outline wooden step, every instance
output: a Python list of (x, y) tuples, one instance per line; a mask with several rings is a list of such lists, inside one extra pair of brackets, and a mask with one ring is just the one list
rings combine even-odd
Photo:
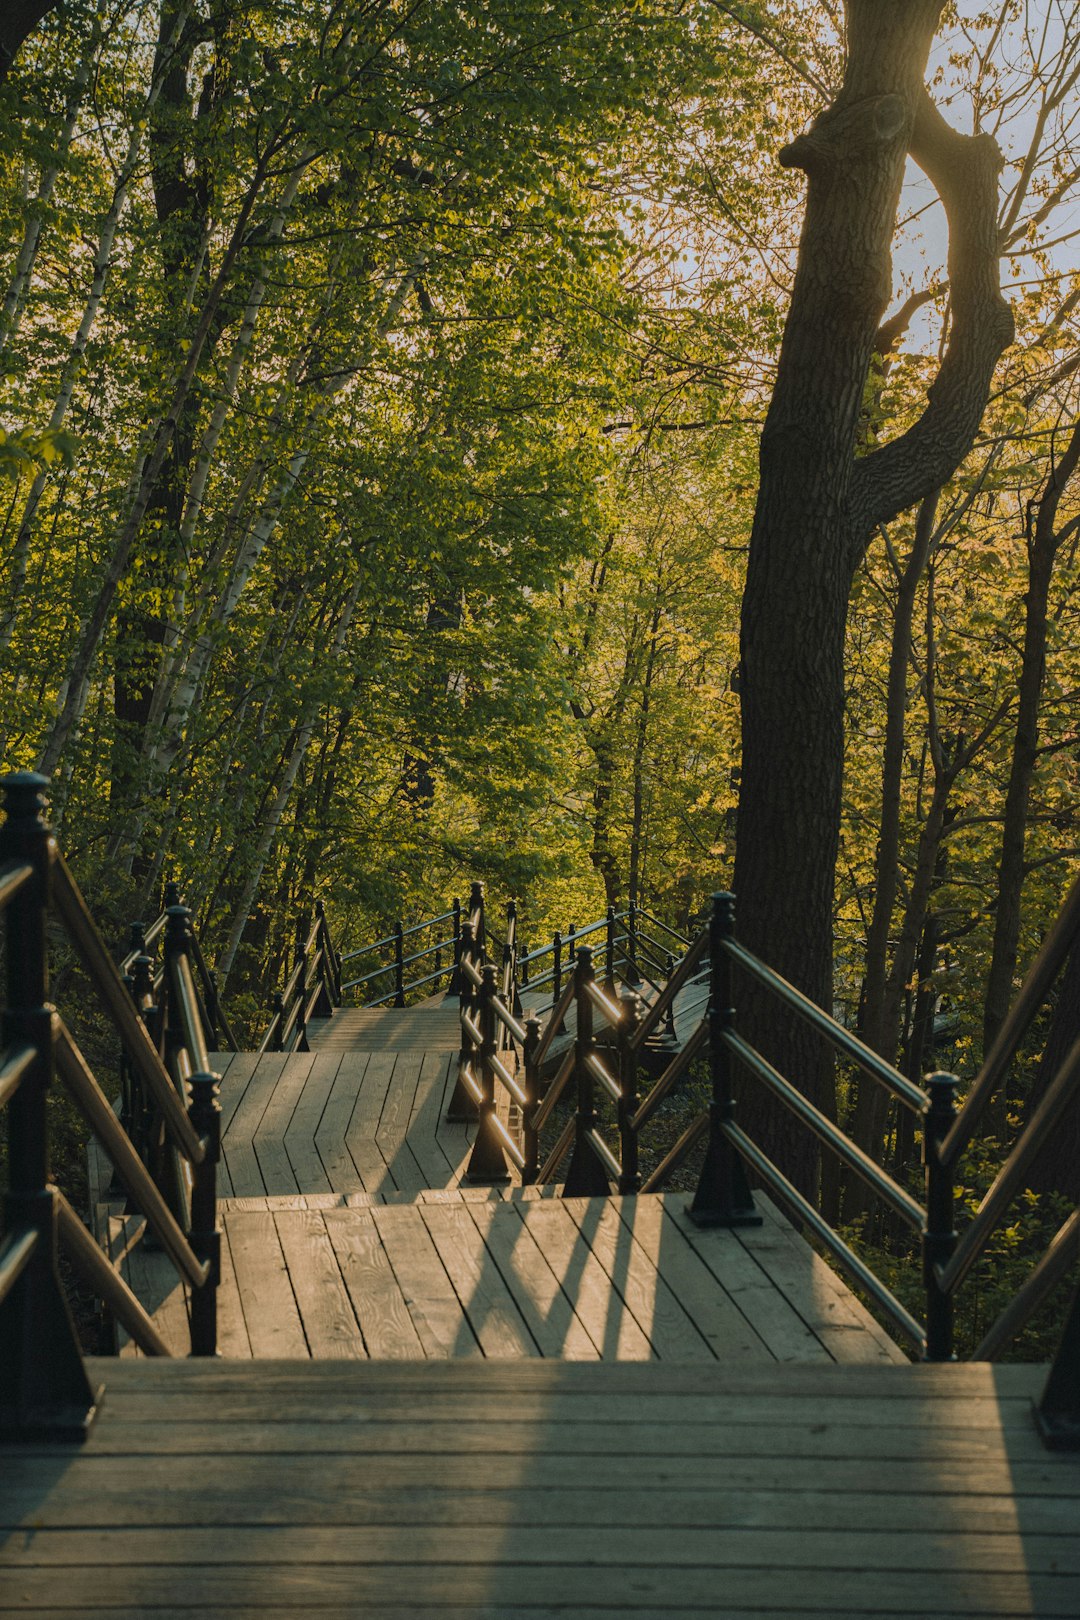
[[(681, 1194), (568, 1200), (515, 1188), (500, 1196), (481, 1190), (427, 1191), (418, 1202), (283, 1198), (227, 1200), (222, 1207), (222, 1283), (219, 1291), (220, 1351), (226, 1357), (579, 1359), (756, 1362), (899, 1362), (906, 1358), (831, 1271), (763, 1198), (764, 1227), (735, 1232), (699, 1229), (687, 1219)], [(165, 1257), (147, 1253), (138, 1240), (139, 1222), (114, 1221), (111, 1241), (127, 1277), (176, 1355), (188, 1351), (185, 1294)]]
[(269, 1363), (153, 1362), (91, 1364), (107, 1395), (85, 1445), (12, 1447), (0, 1479), (0, 1614), (178, 1620), (198, 1612), (237, 1620), (316, 1614), (320, 1620), (650, 1620), (914, 1616), (927, 1620), (986, 1620), (1080, 1614), (1080, 1457), (1042, 1451), (1028, 1409), (1043, 1380), (1038, 1368), (985, 1366), (609, 1365), (534, 1360), (530, 1363)]
[(371, 1009), (340, 1008), (327, 1019), (312, 1019), (307, 1026), (308, 1040), (313, 1050), (365, 1050), (374, 1051), (403, 1050), (456, 1051), (460, 1044), (460, 1021), (457, 1002), (440, 1000), (402, 1009), (385, 1008)]

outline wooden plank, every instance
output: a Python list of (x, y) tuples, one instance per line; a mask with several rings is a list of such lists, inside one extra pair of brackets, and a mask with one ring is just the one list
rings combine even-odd
[(326, 1225), (324, 1213), (316, 1211), (281, 1211), (273, 1216), (310, 1354), (320, 1359), (362, 1359), (366, 1354), (363, 1339)]
[(261, 1057), (254, 1072), (245, 1089), (222, 1139), (223, 1152), (235, 1194), (241, 1196), (261, 1195), (266, 1191), (254, 1145), (254, 1136), (287, 1061), (285, 1054), (267, 1055)]
[(520, 1200), (510, 1203), (530, 1232), (603, 1360), (650, 1360), (654, 1354), (649, 1340), (610, 1283), (609, 1278), (561, 1199)]
[(660, 1276), (650, 1252), (635, 1239), (632, 1226), (620, 1218), (621, 1198), (562, 1200), (625, 1303), (660, 1358), (687, 1361), (714, 1360), (714, 1352), (669, 1287)]
[(773, 1359), (766, 1345), (671, 1221), (665, 1220), (663, 1200), (652, 1196), (620, 1198), (614, 1202), (622, 1220), (632, 1231), (635, 1241), (643, 1247), (657, 1271), (688, 1314), (716, 1357), (729, 1361), (768, 1363)]
[(219, 1220), (221, 1234), (221, 1275), (217, 1295), (217, 1351), (222, 1357), (249, 1358), (253, 1354), (245, 1320), (234, 1266), (227, 1222)]
[(322, 1217), (369, 1356), (381, 1359), (422, 1358), (425, 1352), (405, 1299), (373, 1219), (363, 1217), (352, 1211), (327, 1211)]
[(221, 1109), (221, 1133), (223, 1138), (231, 1123), (260, 1062), (260, 1053), (245, 1052), (232, 1055), (219, 1091), (219, 1102)]
[(375, 1141), (375, 1137), (393, 1072), (395, 1057), (394, 1053), (376, 1052), (370, 1056), (345, 1135), (345, 1143), (363, 1190), (378, 1191), (393, 1189), (395, 1185)]
[[(418, 1459), (415, 1483), (373, 1481), (367, 1461), (343, 1454), (281, 1456), (275, 1461), (273, 1491), (251, 1491), (251, 1459), (225, 1452), (198, 1483), (177, 1481), (171, 1460), (154, 1457), (98, 1457), (76, 1468), (56, 1470), (55, 1459), (23, 1459), (18, 1478), (0, 1477), (0, 1524), (11, 1534), (36, 1530), (43, 1520), (52, 1528), (176, 1525), (179, 1504), (190, 1498), (198, 1517), (184, 1520), (222, 1527), (238, 1524), (463, 1525), (482, 1523), (492, 1529), (517, 1525), (627, 1527), (802, 1529), (824, 1535), (844, 1533), (849, 1526), (900, 1533), (941, 1532), (944, 1510), (950, 1521), (985, 1536), (1016, 1533), (1019, 1503), (1011, 1494), (924, 1492), (878, 1494), (872, 1489), (819, 1489), (813, 1479), (798, 1478), (790, 1488), (748, 1485), (745, 1466), (731, 1486), (670, 1480), (665, 1487), (645, 1491), (630, 1470), (610, 1472), (602, 1487), (537, 1480), (531, 1463), (527, 1482), (510, 1479), (511, 1459), (503, 1459), (503, 1477), (479, 1483), (444, 1460), (431, 1459), (431, 1477), (423, 1477)], [(1023, 1498), (1023, 1527), (1033, 1532), (1076, 1540), (1077, 1498)]]
[(225, 1218), (240, 1301), (253, 1357), (306, 1357), (309, 1352), (285, 1261), (278, 1238), (273, 1215), (268, 1212), (235, 1212)]
[(762, 1194), (754, 1194), (764, 1221), (761, 1228), (739, 1228), (739, 1238), (811, 1329), (835, 1361), (904, 1362), (909, 1358), (865, 1309), (836, 1272), (801, 1239), (768, 1197)]
[[(187, 1293), (173, 1262), (163, 1251), (146, 1248), (146, 1226), (141, 1217), (127, 1217), (127, 1242), (122, 1274), (146, 1311), (152, 1316), (156, 1327), (174, 1356), (187, 1356), (191, 1349)], [(133, 1347), (135, 1355), (143, 1354)]]
[[(557, 1538), (527, 1520), (492, 1536), (490, 1526), (474, 1526), (477, 1543), (469, 1563), (487, 1563), (491, 1570), (522, 1565), (538, 1573), (572, 1565), (591, 1568), (595, 1598), (604, 1595), (599, 1571), (611, 1574), (629, 1569), (682, 1573), (693, 1564), (727, 1574), (740, 1567), (764, 1572), (797, 1571), (801, 1580), (820, 1572), (878, 1577), (916, 1572), (934, 1576), (1054, 1573), (1060, 1578), (1080, 1576), (1080, 1542), (1076, 1537), (1013, 1533), (990, 1536), (953, 1527), (914, 1534), (849, 1528), (842, 1538), (829, 1538), (794, 1528), (699, 1527), (607, 1526), (601, 1538), (590, 1524), (561, 1526)], [(435, 1522), (419, 1537), (412, 1526), (353, 1524), (348, 1535), (320, 1524), (230, 1526), (227, 1538), (217, 1526), (124, 1527), (104, 1529), (41, 1529), (33, 1538), (8, 1538), (0, 1547), (0, 1568), (13, 1572), (39, 1567), (98, 1567), (131, 1562), (147, 1567), (185, 1563), (224, 1571), (234, 1565), (274, 1564), (280, 1569), (405, 1565), (422, 1579), (427, 1566), (453, 1563), (462, 1553), (460, 1529)]]
[(437, 1250), (416, 1206), (373, 1206), (371, 1218), (381, 1238), (425, 1355), (431, 1358), (479, 1357), (482, 1353), (476, 1337), (461, 1307)]
[(451, 1053), (425, 1052), (408, 1128), (407, 1139), (424, 1179), (424, 1190), (445, 1188), (461, 1157), (452, 1162), (439, 1133), (444, 1096), (448, 1075), (456, 1060)]
[(316, 1138), (341, 1060), (339, 1054), (331, 1052), (316, 1052), (304, 1089), (294, 1111), (285, 1135), (285, 1145), (297, 1186), (305, 1193), (331, 1193), (332, 1189), (316, 1145)]
[(369, 1053), (355, 1053), (342, 1056), (315, 1135), (316, 1147), (328, 1181), (333, 1190), (345, 1193), (362, 1191), (363, 1185), (345, 1143), (346, 1133), (370, 1058)]
[(1057, 1617), (1073, 1620), (1080, 1611), (1080, 1577), (942, 1569), (929, 1581), (923, 1572), (890, 1571), (876, 1578), (864, 1571), (800, 1571), (796, 1583), (789, 1569), (728, 1568), (701, 1563), (680, 1569), (675, 1595), (671, 1571), (636, 1565), (599, 1569), (595, 1565), (517, 1566), (505, 1548), (500, 1564), (491, 1562), (480, 1539), (474, 1563), (449, 1562), (411, 1565), (406, 1580), (400, 1565), (359, 1564), (285, 1565), (272, 1560), (204, 1568), (190, 1562), (180, 1534), (167, 1540), (172, 1566), (124, 1564), (112, 1568), (75, 1564), (59, 1570), (26, 1567), (10, 1582), (21, 1613), (51, 1601), (83, 1612), (119, 1606), (151, 1613), (154, 1604), (174, 1601), (178, 1567), (184, 1570), (184, 1599), (189, 1606), (214, 1614), (243, 1603), (296, 1614), (337, 1602), (356, 1615), (373, 1611), (414, 1615), (421, 1604), (437, 1610), (452, 1592), (454, 1604), (475, 1614), (482, 1605), (498, 1615), (527, 1592), (532, 1610), (547, 1605), (577, 1615), (586, 1604), (653, 1616), (661, 1611), (714, 1613), (718, 1581), (722, 1581), (725, 1612), (741, 1607), (778, 1609), (790, 1615), (794, 1586), (800, 1612), (868, 1615), (887, 1603), (892, 1613), (935, 1617), (963, 1614)]
[(707, 1267), (777, 1360), (785, 1362), (825, 1362), (833, 1360), (819, 1340), (738, 1239), (734, 1231), (698, 1228), (686, 1215), (683, 1200), (669, 1196), (664, 1201), (665, 1216), (677, 1227), (684, 1239)]
[(418, 1207), (457, 1295), (486, 1357), (537, 1357), (539, 1351), (493, 1259), (487, 1252), (480, 1232), (472, 1220), (467, 1206), (456, 1204), (425, 1204)]
[(296, 1179), (285, 1145), (284, 1138), (298, 1101), (303, 1091), (314, 1060), (310, 1054), (293, 1054), (287, 1061), (253, 1137), (254, 1146), (267, 1195), (287, 1193), (302, 1189)]
[(505, 1213), (505, 1206), (491, 1199), (481, 1202), (465, 1201), (462, 1206), (467, 1210), (542, 1356), (578, 1360), (598, 1360), (599, 1352), (569, 1303), (529, 1228)]
[(428, 1184), (406, 1138), (425, 1053), (400, 1052), (395, 1055), (393, 1070), (375, 1135), (375, 1140), (397, 1189), (414, 1196)]

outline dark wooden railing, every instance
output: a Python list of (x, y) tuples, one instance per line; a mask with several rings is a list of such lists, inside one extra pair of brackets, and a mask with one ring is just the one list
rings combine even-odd
[[(1073, 942), (1080, 938), (1080, 881), (1041, 952), (959, 1115), (956, 1110), (957, 1077), (937, 1072), (918, 1087), (738, 942), (734, 924), (734, 896), (715, 895), (708, 928), (694, 939), (649, 1006), (627, 985), (615, 996), (611, 978), (598, 982), (592, 949), (580, 940), (606, 926), (605, 966), (615, 961), (619, 914), (521, 957), (523, 989), (530, 964), (552, 955), (542, 977), (560, 992), (543, 1019), (515, 1017), (508, 992), (465, 927), (462, 954), (460, 1082), (479, 1122), (467, 1177), (480, 1183), (506, 1180), (512, 1163), (525, 1184), (552, 1180), (569, 1153), (563, 1196), (658, 1191), (703, 1140), (704, 1159), (688, 1214), (701, 1225), (759, 1224), (747, 1173), (771, 1190), (924, 1360), (952, 1360), (955, 1292), (992, 1238), (1039, 1149), (1068, 1105), (1080, 1098), (1080, 1039), (1075, 1043), (969, 1226), (958, 1241), (954, 1219), (956, 1166)], [(805, 1021), (913, 1115), (922, 1133), (924, 1183), (921, 1201), (872, 1159), (741, 1036), (736, 1028), (732, 980), (734, 968), (758, 982), (788, 1014)], [(920, 1322), (735, 1120), (735, 1074), (740, 1068), (767, 1089), (915, 1234), (921, 1250), (926, 1315)], [(1068, 1216), (1031, 1275), (975, 1351), (976, 1360), (999, 1354), (1076, 1263), (1080, 1247), (1080, 1210)], [(1080, 1447), (1080, 1298), (1078, 1293), (1037, 1413), (1048, 1444)], [(643, 1130), (698, 1057), (709, 1060), (711, 1100), (646, 1179), (638, 1171)], [(646, 1042), (670, 1018), (679, 996), (708, 976), (708, 994), (699, 993), (703, 1014), (642, 1100), (639, 1095), (639, 1060)], [(545, 1093), (541, 1072), (573, 1011), (575, 1033)], [(541, 1162), (541, 1136), (572, 1087), (574, 1110)], [(496, 1088), (501, 1085), (521, 1116), (520, 1144), (497, 1115)], [(499, 1049), (500, 1030), (521, 1055), (522, 1079)], [(562, 985), (562, 949), (568, 939), (572, 971)], [(604, 1117), (614, 1123), (615, 1142), (603, 1130)]]
[[(429, 995), (444, 981), (447, 989), (455, 988), (455, 976), (460, 947), (462, 907), (455, 897), (449, 909), (405, 927), (399, 920), (391, 934), (342, 954), (341, 962), (387, 958), (364, 974), (345, 981), (340, 987), (342, 996), (357, 991), (365, 992), (361, 998), (354, 998), (356, 1005), (368, 1008), (387, 1006), (404, 1007), (413, 993), (422, 989)], [(424, 935), (435, 935), (421, 944)]]
[[(129, 1196), (190, 1288), (191, 1354), (214, 1355), (220, 1239), (216, 1229), (216, 1166), (219, 1156), (218, 1078), (209, 1068), (188, 911), (180, 905), (169, 906), (163, 926), (165, 957), (161, 990), (165, 1002), (163, 1058), (106, 947), (43, 816), (47, 778), (21, 771), (2, 780), (7, 816), (0, 833), (0, 910), (5, 914), (7, 977), (0, 1060), (0, 1105), (8, 1108), (8, 1170), (0, 1260), (0, 1438), (80, 1438), (88, 1431), (102, 1394), (90, 1384), (58, 1271), (58, 1249), (63, 1247), (73, 1267), (147, 1355), (169, 1354), (149, 1316), (51, 1179), (47, 1095), (58, 1076), (110, 1157)], [(48, 934), (53, 919), (63, 924), (104, 1009), (121, 1036), (129, 1063), (160, 1115), (164, 1137), (190, 1172), (183, 1221), (134, 1147), (73, 1037), (50, 1002)]]
[(307, 1030), (309, 1021), (316, 1017), (329, 1017), (342, 1001), (342, 963), (332, 938), (322, 901), (316, 901), (313, 910), (313, 921), (310, 913), (300, 919), (297, 928), (292, 970), (283, 990), (275, 994), (271, 1021), (257, 1049), (259, 1053), (274, 1052), (309, 1052)]

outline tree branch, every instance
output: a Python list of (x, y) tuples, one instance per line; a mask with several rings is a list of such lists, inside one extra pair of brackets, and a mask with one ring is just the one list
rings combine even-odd
[(949, 225), (948, 271), (951, 290), (951, 327), (948, 345), (922, 416), (905, 434), (856, 463), (852, 481), (852, 509), (858, 534), (866, 536), (947, 481), (975, 442), (998, 359), (1014, 336), (1012, 312), (1000, 292), (997, 211), (998, 175), (1003, 162), (996, 141), (988, 135), (964, 136), (951, 129), (925, 91), (917, 113), (910, 146), (911, 154), (935, 186), (944, 205)]

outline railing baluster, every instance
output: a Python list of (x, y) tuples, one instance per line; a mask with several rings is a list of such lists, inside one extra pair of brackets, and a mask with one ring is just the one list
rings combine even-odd
[(576, 1023), (575, 1060), (577, 1084), (577, 1105), (574, 1147), (563, 1192), (564, 1197), (609, 1196), (611, 1189), (608, 1178), (592, 1147), (589, 1136), (596, 1126), (595, 1082), (588, 1060), (594, 1050), (593, 1033), (593, 1004), (586, 987), (595, 980), (591, 948), (583, 945), (576, 953), (574, 970)]
[(209, 1274), (202, 1286), (192, 1289), (190, 1307), (190, 1341), (192, 1357), (214, 1356), (217, 1349), (217, 1290), (220, 1280), (221, 1235), (217, 1228), (216, 1176), (220, 1153), (220, 1106), (218, 1101), (219, 1077), (207, 1071), (191, 1075), (190, 1084), (192, 1098), (188, 1112), (193, 1129), (206, 1144), (206, 1154), (195, 1170), (191, 1204), (192, 1223), (189, 1240), (193, 1251), (200, 1262), (209, 1265)]
[(476, 990), (468, 973), (464, 971), (464, 963), (476, 964), (474, 959), (477, 955), (471, 922), (464, 922), (461, 927), (460, 946), (459, 1005), (461, 1029), (457, 1078), (446, 1116), (449, 1122), (472, 1122), (478, 1118), (477, 1105), (463, 1078), (463, 1071), (470, 1063), (473, 1053), (473, 1046), (466, 1027), (467, 1016), (475, 1022), (477, 1009)]
[(395, 976), (394, 1003), (395, 1007), (399, 1009), (405, 1007), (404, 966), (404, 932), (402, 920), (398, 919), (393, 932), (394, 946), (394, 972)]
[(526, 1020), (526, 1038), (521, 1049), (524, 1072), (524, 1086), (527, 1102), (523, 1112), (523, 1150), (525, 1162), (522, 1172), (522, 1185), (531, 1185), (536, 1181), (539, 1159), (539, 1133), (532, 1124), (540, 1099), (540, 1075), (535, 1055), (540, 1041), (540, 1026), (538, 1018), (531, 1017)]
[(642, 1015), (642, 1003), (637, 994), (621, 998), (622, 1017), (618, 1031), (620, 1098), (618, 1114), (622, 1171), (619, 1182), (619, 1193), (635, 1194), (640, 1190), (641, 1180), (639, 1169), (639, 1139), (633, 1121), (639, 1105), (637, 1052), (635, 1039)]
[[(562, 995), (562, 952), (563, 944), (561, 932), (557, 928), (553, 935), (552, 948), (553, 958), (552, 997), (553, 1004), (557, 1007)], [(562, 1032), (562, 1021), (555, 1030), (556, 1035)]]
[(616, 914), (614, 905), (608, 905), (606, 916), (606, 954), (604, 984), (607, 991), (613, 997), (616, 987), (615, 956)]
[(938, 1268), (946, 1266), (956, 1247), (957, 1237), (954, 1224), (954, 1182), (952, 1165), (943, 1162), (941, 1148), (951, 1129), (956, 1115), (956, 1076), (939, 1072), (929, 1076), (926, 1083), (930, 1094), (930, 1106), (924, 1120), (924, 1155), (927, 1221), (923, 1242), (923, 1272), (927, 1303), (925, 1360), (930, 1361), (949, 1361), (954, 1356), (954, 1301), (952, 1293), (943, 1291), (938, 1282)]
[(43, 816), (47, 777), (20, 771), (4, 778), (6, 821), (0, 832), (0, 860), (31, 864), (33, 876), (10, 901), (7, 916), (7, 998), (2, 1021), (3, 1043), (26, 1042), (36, 1052), (8, 1106), (8, 1184), (4, 1200), (4, 1228), (10, 1242), (23, 1242), (22, 1266), (0, 1304), (0, 1439), (82, 1439), (93, 1420), (100, 1395), (89, 1383), (57, 1267), (58, 1202), (50, 1180), (47, 1098), (54, 1076), (55, 1011), (49, 1003), (47, 928), (54, 843)]
[(734, 1121), (735, 1107), (732, 1084), (732, 1057), (722, 1034), (734, 1026), (735, 1010), (733, 1004), (731, 962), (723, 943), (734, 936), (734, 895), (725, 892), (713, 895), (710, 925), (711, 991), (709, 1011), (711, 1095), (706, 1153), (695, 1196), (686, 1211), (697, 1225), (735, 1227), (762, 1224), (762, 1218), (755, 1208), (742, 1160), (724, 1133), (724, 1126)]
[(627, 963), (626, 982), (633, 985), (640, 983), (640, 974), (638, 966), (638, 909), (636, 901), (630, 900), (627, 912), (627, 946), (626, 955)]
[(505, 1158), (495, 1125), (496, 1106), (494, 1061), (498, 1042), (497, 1022), (493, 1004), (499, 989), (494, 965), (489, 964), (482, 967), (482, 984), (478, 994), (478, 1022), (481, 1034), (480, 1059), (480, 1081), (482, 1093), (476, 1136), (466, 1172), (466, 1179), (473, 1184), (496, 1185), (510, 1180)]

